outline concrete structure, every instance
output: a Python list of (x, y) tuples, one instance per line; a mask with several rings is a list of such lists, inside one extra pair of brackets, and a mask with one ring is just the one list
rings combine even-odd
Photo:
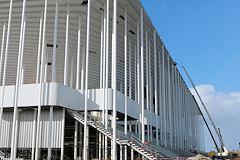
[(139, 1), (134, 0), (0, 0), (0, 7), (1, 44), (0, 69), (0, 158), (13, 160), (19, 158), (36, 160), (41, 159), (82, 159), (86, 160), (91, 158), (106, 159), (123, 159), (141, 157), (148, 159), (160, 159), (164, 157), (179, 157), (190, 154), (189, 151), (204, 149), (202, 118), (198, 110), (196, 102), (189, 91), (173, 61)]

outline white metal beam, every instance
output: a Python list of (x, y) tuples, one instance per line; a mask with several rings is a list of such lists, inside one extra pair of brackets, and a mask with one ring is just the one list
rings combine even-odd
[(68, 83), (68, 51), (69, 43), (68, 45), (69, 37), (68, 39), (69, 35), (69, 5), (68, 3), (67, 10), (66, 25), (66, 29), (65, 44), (65, 53), (64, 68), (64, 85), (67, 85)]
[(53, 48), (52, 63), (52, 82), (56, 82), (56, 54), (57, 42), (58, 26), (58, 0), (56, 0), (55, 14), (54, 29), (54, 37)]
[(140, 21), (141, 29), (140, 33), (141, 31), (141, 121), (142, 125), (141, 128), (142, 126), (141, 132), (142, 130), (142, 143), (146, 142), (145, 141), (145, 131), (144, 116), (144, 104), (145, 106), (144, 101), (144, 51), (143, 44), (144, 46), (143, 42), (144, 40), (143, 33), (144, 35), (143, 30), (143, 8), (141, 8), (141, 16)]
[(89, 59), (89, 46), (90, 32), (90, 28), (91, 6), (91, 0), (88, 0), (87, 18), (87, 28), (86, 45), (86, 63), (85, 74), (86, 72), (85, 79), (85, 92), (84, 90), (85, 99), (84, 116), (84, 138), (83, 155), (83, 160), (87, 160), (88, 158), (88, 129), (87, 122), (88, 106), (87, 99), (88, 101), (88, 75)]
[(117, 152), (116, 135), (116, 121), (117, 117), (116, 102), (117, 82), (117, 62), (117, 19), (118, 15), (117, 14), (117, 0), (113, 0), (113, 18), (112, 41), (112, 80), (113, 98), (113, 103), (112, 124), (113, 132), (112, 147), (113, 145), (112, 152), (112, 160), (116, 160), (117, 158)]
[(76, 81), (76, 89), (79, 90), (80, 76), (80, 59), (81, 45), (81, 16), (79, 16), (78, 32), (78, 39), (77, 54), (77, 66)]
[(41, 42), (42, 47), (41, 48), (41, 55), (40, 78), (40, 93), (38, 109), (37, 122), (37, 126), (36, 141), (35, 158), (35, 160), (38, 160), (39, 154), (40, 153), (39, 151), (41, 135), (41, 129), (40, 125), (41, 115), (41, 107), (43, 100), (43, 89), (44, 73), (45, 61), (46, 57), (45, 53), (46, 37), (46, 32), (47, 14), (47, 10), (48, 0), (45, 0), (44, 7), (43, 27), (42, 40), (42, 44)]
[[(3, 59), (3, 55), (4, 51), (3, 53), (4, 47), (5, 37), (6, 27), (6, 23), (4, 23), (3, 28), (2, 38), (1, 49), (0, 65), (0, 81), (1, 83), (2, 71), (2, 67)], [(2, 127), (2, 121), (3, 109), (3, 105), (1, 105), (0, 108), (0, 131), (2, 131), (1, 125)], [(2, 99), (3, 99), (3, 93), (2, 95)], [(2, 101), (4, 100), (0, 100)]]
[(16, 82), (14, 98), (14, 104), (13, 121), (12, 129), (11, 146), (11, 158), (12, 160), (16, 158), (16, 150), (17, 144), (14, 142), (16, 142), (15, 137), (16, 139), (17, 129), (17, 124), (16, 124), (18, 113), (18, 105), (17, 107), (18, 101), (18, 97), (20, 81), (21, 70), (23, 51), (22, 49), (24, 45), (23, 43), (23, 39), (25, 35), (24, 24), (25, 26), (25, 16), (26, 0), (23, 0), (22, 12), (22, 16), (20, 32), (19, 49), (18, 58), (17, 73), (16, 78)]

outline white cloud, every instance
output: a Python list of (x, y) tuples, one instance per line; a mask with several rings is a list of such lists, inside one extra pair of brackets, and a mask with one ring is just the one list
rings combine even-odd
[[(207, 85), (200, 85), (196, 87), (204, 102), (217, 127), (221, 128), (222, 133), (225, 143), (226, 146), (230, 149), (238, 149), (238, 145), (240, 141), (240, 92), (225, 93), (217, 90), (215, 88), (213, 85), (205, 84)], [(206, 131), (206, 150), (214, 149), (212, 148), (214, 147), (211, 142), (209, 144), (210, 139)], [(200, 104), (197, 96), (193, 89), (190, 89), (193, 94), (198, 102), (198, 104)]]

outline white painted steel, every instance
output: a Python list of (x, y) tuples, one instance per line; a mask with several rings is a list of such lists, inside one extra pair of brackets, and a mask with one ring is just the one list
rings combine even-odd
[(125, 23), (124, 30), (125, 28), (124, 35), (125, 33), (124, 38), (124, 91), (125, 99), (125, 103), (124, 108), (125, 106), (124, 112), (125, 116), (124, 114), (124, 131), (126, 135), (127, 133), (127, 108), (128, 110), (127, 101), (128, 98), (127, 93), (127, 70), (128, 70), (127, 66), (128, 58), (127, 59), (128, 55), (127, 45), (128, 43), (128, 22), (127, 15), (128, 17), (127, 9), (125, 9)]
[(62, 115), (62, 123), (61, 128), (62, 126), (61, 133), (61, 158), (60, 156), (61, 160), (64, 160), (64, 141), (65, 127), (65, 108), (63, 108)]
[(85, 79), (85, 86), (84, 90), (85, 98), (84, 103), (85, 101), (84, 114), (84, 137), (83, 154), (83, 160), (87, 160), (88, 158), (88, 135), (87, 128), (88, 130), (87, 122), (88, 106), (87, 102), (88, 88), (88, 78), (89, 56), (89, 44), (90, 32), (90, 28), (91, 6), (91, 0), (88, 0), (87, 19), (87, 29), (86, 46), (86, 58)]
[(58, 26), (58, 0), (56, 0), (55, 9), (55, 14), (54, 29), (54, 33), (53, 48), (52, 63), (52, 82), (56, 82), (56, 58), (57, 42)]
[(48, 0), (45, 0), (44, 3), (44, 8), (43, 25), (42, 41), (41, 43), (42, 47), (41, 48), (41, 57), (40, 74), (40, 90), (39, 103), (38, 107), (37, 124), (36, 142), (35, 156), (35, 160), (38, 160), (39, 155), (40, 139), (41, 133), (40, 135), (41, 127), (40, 129), (41, 112), (41, 107), (43, 99), (43, 89), (44, 71), (44, 66), (46, 57), (45, 52), (46, 42), (46, 28), (47, 14), (47, 10)]
[(69, 54), (68, 56), (69, 48), (69, 41), (68, 43), (69, 39), (69, 3), (67, 9), (66, 25), (66, 29), (65, 44), (65, 54), (64, 69), (64, 85), (68, 85), (68, 62)]
[(53, 106), (50, 106), (49, 118), (49, 122), (48, 135), (47, 133), (48, 139), (48, 152), (47, 159), (50, 160), (51, 160), (52, 152), (51, 154), (52, 150), (52, 142), (53, 134), (52, 129), (53, 131), (52, 127), (53, 119)]
[(12, 160), (16, 158), (16, 147), (17, 149), (16, 138), (15, 140), (17, 133), (17, 123), (16, 123), (18, 115), (18, 107), (17, 105), (18, 101), (18, 97), (20, 81), (21, 69), (22, 63), (23, 49), (22, 49), (24, 45), (23, 40), (25, 34), (24, 27), (25, 16), (26, 0), (23, 0), (22, 11), (22, 17), (21, 22), (20, 35), (19, 46), (18, 61), (17, 70), (16, 81), (14, 97), (14, 103), (13, 120), (12, 130), (11, 147), (11, 155), (10, 157)]
[(81, 16), (79, 16), (78, 32), (78, 39), (77, 54), (77, 65), (76, 80), (76, 89), (79, 90), (80, 88), (80, 84), (79, 86), (80, 80), (80, 59), (81, 45)]
[(31, 151), (32, 155), (31, 156), (31, 160), (34, 160), (35, 147), (35, 143), (36, 129), (36, 123), (37, 113), (37, 109), (34, 109), (33, 124), (32, 130), (33, 128), (32, 133), (31, 148), (32, 148)]
[[(128, 74), (127, 73), (128, 69), (127, 64), (128, 60), (127, 56), (128, 58), (128, 47), (127, 49), (128, 43), (128, 12), (126, 7), (125, 10), (125, 14), (124, 19), (125, 17), (124, 30), (124, 91), (125, 101), (124, 108), (125, 106), (124, 111), (124, 132), (127, 136), (127, 119), (128, 111), (127, 113), (128, 108), (128, 104), (127, 99), (128, 101), (127, 90), (127, 78)], [(125, 145), (124, 150), (124, 159), (128, 158), (127, 157), (126, 154), (127, 156), (127, 148)], [(130, 91), (129, 93), (129, 98), (130, 96)], [(130, 52), (129, 53), (131, 56)]]
[(2, 35), (1, 47), (1, 51), (0, 55), (1, 53), (0, 58), (0, 83), (3, 81), (1, 80), (2, 78), (2, 70), (3, 58), (4, 50), (5, 36), (6, 32), (5, 34), (6, 30), (6, 24), (4, 21)]
[(157, 61), (158, 63), (157, 59), (158, 61), (157, 57), (156, 38), (156, 30), (154, 30), (154, 89), (155, 87), (154, 94), (155, 100), (154, 104), (155, 102), (155, 106), (156, 122), (156, 144), (159, 145), (158, 129), (159, 128), (158, 119), (158, 107), (159, 109), (158, 100), (158, 87), (157, 83), (158, 85), (157, 78)]
[(113, 103), (112, 118), (113, 116), (112, 123), (113, 132), (112, 147), (112, 160), (116, 160), (117, 158), (117, 152), (116, 135), (116, 128), (117, 110), (116, 100), (117, 82), (117, 46), (118, 42), (117, 44), (117, 29), (118, 5), (117, 6), (118, 0), (113, 0), (113, 18), (112, 35), (112, 80), (113, 98)]
[(38, 49), (37, 64), (36, 83), (39, 83), (39, 76), (40, 71), (39, 68), (40, 70), (41, 56), (41, 48), (42, 34), (42, 27), (43, 23), (42, 25), (43, 17), (43, 12), (41, 12), (41, 15), (39, 25), (39, 34)]
[[(4, 48), (5, 36), (6, 28), (6, 24), (4, 21), (2, 36), (1, 50), (0, 65), (0, 82), (1, 84), (2, 74), (2, 68), (3, 58)], [(0, 108), (0, 132), (2, 128), (2, 119), (3, 109), (3, 105), (1, 105)], [(1, 102), (3, 101), (2, 99)], [(3, 99), (3, 96), (2, 97)]]
[(142, 123), (141, 127), (141, 131), (142, 135), (141, 138), (143, 144), (145, 141), (145, 124), (144, 119), (145, 121), (144, 116), (144, 107), (145, 103), (144, 98), (144, 48), (143, 43), (144, 40), (143, 33), (144, 35), (143, 30), (143, 8), (141, 8), (141, 13), (140, 22), (141, 28), (140, 26), (141, 30), (140, 28), (141, 36), (141, 125)]
[(78, 123), (79, 122), (75, 121), (74, 132), (74, 159), (78, 158), (77, 157), (77, 151), (78, 147), (77, 149), (78, 143)]

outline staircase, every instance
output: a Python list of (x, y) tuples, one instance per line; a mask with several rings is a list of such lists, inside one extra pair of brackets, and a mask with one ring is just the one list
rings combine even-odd
[[(117, 138), (116, 143), (120, 145), (126, 145), (130, 147), (137, 152), (149, 160), (159, 160), (163, 159), (163, 157), (160, 153), (160, 152), (153, 148), (142, 143), (137, 137), (132, 134), (128, 133), (127, 135), (119, 129), (117, 128), (116, 134)], [(112, 140), (113, 136), (113, 129), (109, 125), (107, 130), (105, 127), (98, 118), (88, 114), (87, 117), (88, 125), (89, 125), (96, 129), (104, 135), (106, 136)], [(70, 115), (76, 120), (81, 123), (84, 124), (84, 115), (74, 110), (66, 109), (66, 110), (68, 113)]]

